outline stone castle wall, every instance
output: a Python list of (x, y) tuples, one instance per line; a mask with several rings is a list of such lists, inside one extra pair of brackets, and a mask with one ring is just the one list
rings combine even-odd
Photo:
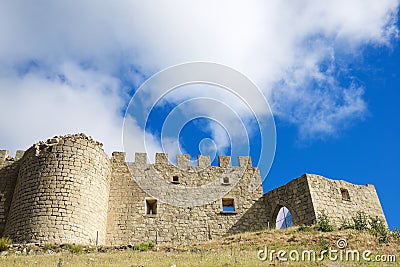
[[(248, 157), (239, 158), (239, 166), (230, 166), (230, 157), (219, 157), (219, 166), (210, 166), (210, 157), (200, 156), (198, 162), (198, 166), (190, 166), (188, 155), (178, 155), (177, 166), (168, 164), (167, 154), (156, 154), (156, 164), (147, 164), (147, 155), (136, 153), (135, 163), (126, 163), (124, 153), (114, 153), (112, 159), (113, 174), (111, 183), (107, 235), (107, 244), (133, 243), (148, 240), (159, 243), (164, 242), (189, 243), (208, 240), (229, 233), (264, 228), (267, 222), (258, 219), (258, 214), (263, 213), (262, 206), (244, 221), (241, 219), (262, 195), (262, 190), (260, 184), (261, 179), (258, 170), (252, 167)], [(157, 199), (157, 214), (146, 214), (146, 199)], [(222, 208), (222, 199), (233, 199), (235, 212), (224, 212)], [(189, 192), (190, 200), (181, 195), (182, 199), (179, 199), (180, 189), (188, 192), (192, 189), (185, 186), (203, 187), (204, 190)], [(160, 181), (156, 184), (143, 184), (140, 179), (148, 181), (151, 176), (159, 176)], [(204, 193), (213, 201), (203, 204)], [(234, 176), (235, 170), (241, 174), (241, 180)], [(224, 183), (224, 177), (229, 179), (228, 183)], [(174, 184), (174, 177), (178, 178)], [(162, 198), (168, 200), (163, 202)], [(142, 184), (138, 187), (138, 182)], [(168, 199), (169, 195), (173, 199)]]
[(5, 236), (11, 237), (14, 242), (48, 242), (93, 244), (97, 239), (100, 244), (105, 242), (106, 219), (107, 215), (110, 172), (111, 170), (109, 160), (98, 142), (79, 136), (68, 136), (64, 138), (54, 138), (35, 145), (27, 150), (20, 161), (19, 173), (4, 232)]
[(341, 225), (344, 219), (345, 220), (351, 221), (352, 216), (353, 218), (357, 212), (363, 212), (369, 216), (381, 218), (384, 222), (387, 226), (387, 224), (378, 196), (374, 186), (370, 184), (364, 185), (357, 185), (341, 180), (334, 180), (328, 179), (319, 175), (307, 174), (307, 178), (314, 209), (317, 216), (323, 212), (329, 217), (331, 221), (337, 225)]
[(274, 228), (275, 227), (275, 223), (279, 210), (283, 207), (288, 208), (292, 216), (293, 222), (296, 225), (308, 225), (316, 223), (316, 216), (310, 192), (309, 184), (307, 179), (307, 175), (303, 175), (286, 184), (270, 191), (265, 194), (263, 198), (263, 205), (268, 211), (269, 216), (268, 221), (272, 222)]
[(332, 180), (316, 175), (305, 174), (280, 187), (263, 194), (259, 170), (253, 167), (249, 157), (238, 157), (238, 166), (231, 166), (231, 157), (220, 156), (218, 166), (211, 166), (209, 156), (199, 156), (196, 166), (190, 164), (189, 155), (177, 155), (177, 165), (169, 164), (167, 154), (157, 153), (154, 164), (149, 164), (146, 153), (135, 153), (135, 162), (126, 162), (124, 152), (114, 152), (110, 160), (103, 149), (101, 144), (82, 134), (54, 138), (35, 144), (26, 151), (18, 151), (15, 157), (8, 156), (8, 151), (0, 150), (0, 236), (9, 236), (16, 242), (44, 242), (116, 245), (150, 241), (158, 243), (187, 243), (209, 240), (221, 236), (246, 231), (274, 228), (278, 212), (284, 206), (288, 208), (296, 225), (315, 223), (319, 214), (323, 211), (336, 225), (362, 211), (371, 216), (385, 219), (374, 185), (359, 186), (344, 181)]
[(0, 150), (0, 233), (4, 232), (6, 221), (9, 211), (18, 175), (20, 163), (20, 159), (25, 151), (17, 151), (15, 158), (9, 155), (9, 151), (5, 150)]
[(266, 220), (274, 225), (279, 209), (284, 206), (290, 211), (294, 225), (308, 225), (316, 223), (318, 216), (324, 213), (334, 225), (341, 226), (344, 220), (351, 221), (357, 212), (363, 212), (368, 216), (381, 218), (386, 226), (387, 224), (377, 193), (374, 186), (370, 184), (364, 185), (357, 185), (341, 180), (332, 180), (319, 175), (311, 174), (305, 174), (286, 184), (266, 193), (260, 201), (264, 201), (262, 205), (269, 215)]

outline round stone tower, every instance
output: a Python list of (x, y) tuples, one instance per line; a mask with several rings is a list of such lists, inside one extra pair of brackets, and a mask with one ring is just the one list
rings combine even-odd
[(39, 142), (26, 151), (23, 156), (10, 210), (3, 235), (8, 236), (15, 242), (45, 242), (91, 244), (104, 244), (105, 240), (111, 169), (110, 160), (102, 148), (102, 144), (93, 140), (83, 134), (55, 137), (44, 142)]

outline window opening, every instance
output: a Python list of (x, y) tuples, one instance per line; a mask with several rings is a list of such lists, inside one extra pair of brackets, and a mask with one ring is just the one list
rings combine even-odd
[(222, 211), (225, 212), (235, 212), (234, 199), (232, 198), (223, 198), (222, 201)]
[(146, 199), (146, 214), (150, 215), (154, 215), (157, 214), (157, 200), (155, 199)]
[(294, 226), (292, 216), (289, 210), (284, 206), (282, 207), (281, 207), (278, 213), (276, 220), (276, 229), (285, 229)]
[(230, 181), (229, 177), (224, 177), (223, 180), (223, 184), (229, 184), (230, 182)]
[(172, 183), (179, 184), (179, 177), (177, 176), (173, 176), (172, 181)]
[(349, 201), (350, 201), (350, 196), (348, 190), (343, 188), (340, 188), (340, 191), (342, 196), (342, 200)]

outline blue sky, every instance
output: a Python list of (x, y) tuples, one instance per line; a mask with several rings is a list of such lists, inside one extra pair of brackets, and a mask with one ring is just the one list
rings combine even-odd
[[(208, 1), (185, 3), (175, 1), (161, 2), (121, 1), (107, 3), (95, 1), (81, 1), (77, 4), (70, 1), (40, 1), (33, 3), (22, 1), (0, 1), (0, 105), (4, 113), (0, 118), (0, 148), (9, 150), (26, 149), (33, 143), (55, 135), (84, 132), (103, 142), (107, 153), (127, 149), (122, 139), (124, 115), (130, 100), (143, 82), (157, 72), (174, 65), (194, 61), (207, 61), (225, 65), (244, 74), (256, 84), (268, 102), (274, 117), (276, 129), (276, 154), (271, 169), (265, 164), (259, 167), (266, 176), (264, 190), (269, 190), (305, 173), (314, 173), (359, 184), (371, 183), (375, 185), (390, 227), (400, 226), (399, 210), (395, 197), (400, 184), (398, 163), (400, 159), (398, 87), (400, 52), (398, 11), (399, 0), (334, 1), (321, 3), (313, 1), (256, 1), (252, 2)], [(254, 115), (237, 98), (218, 88), (186, 86), (165, 97), (151, 112), (145, 128), (134, 123), (129, 134), (129, 151), (146, 151), (152, 159), (155, 152), (165, 151), (172, 155), (183, 152), (189, 153), (194, 160), (199, 152), (214, 154), (232, 154), (232, 146), (242, 148), (258, 161), (261, 141)], [(169, 129), (183, 127), (179, 135), (169, 135), (163, 124), (169, 115), (184, 119), (173, 119)], [(265, 118), (269, 115), (263, 106), (250, 106)], [(185, 117), (187, 112), (203, 116), (192, 120)], [(131, 114), (134, 122), (140, 118), (141, 114)], [(187, 109), (182, 111), (174, 109), (179, 105)], [(209, 102), (200, 101), (198, 97), (208, 98)], [(246, 145), (236, 140), (249, 140)]]
[(392, 227), (399, 226), (400, 220), (397, 193), (400, 183), (398, 174), (400, 170), (400, 142), (398, 136), (400, 136), (400, 117), (395, 114), (400, 114), (400, 106), (398, 102), (400, 95), (399, 89), (400, 79), (400, 43), (398, 42), (389, 49), (366, 47), (363, 53), (363, 59), (353, 63), (351, 74), (355, 76), (368, 88), (365, 92), (364, 98), (368, 105), (368, 112), (362, 120), (353, 123), (344, 130), (332, 137), (304, 143), (298, 139), (298, 130), (294, 127), (281, 120), (276, 119), (278, 141), (275, 160), (264, 186), (268, 190), (278, 186), (284, 181), (289, 181), (291, 177), (295, 177), (303, 173), (315, 173), (338, 179), (344, 179), (357, 184), (373, 183), (375, 186), (389, 224)]

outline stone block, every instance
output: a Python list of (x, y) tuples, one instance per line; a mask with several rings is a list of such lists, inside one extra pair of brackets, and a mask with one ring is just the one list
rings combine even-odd
[(224, 168), (224, 167), (228, 167), (232, 166), (231, 163), (231, 157), (229, 156), (218, 156), (218, 166)]
[(176, 157), (177, 167), (184, 170), (187, 170), (190, 165), (190, 158), (189, 154), (178, 154)]
[(197, 162), (198, 162), (198, 166), (202, 168), (205, 168), (211, 165), (210, 160), (210, 156), (206, 155), (198, 155)]
[(166, 153), (156, 153), (155, 158), (155, 164), (164, 165), (168, 165), (168, 154)]
[(147, 164), (147, 153), (135, 153), (135, 162), (136, 164), (145, 165)]
[(9, 154), (9, 151), (7, 150), (0, 150), (0, 161), (5, 161)]
[(252, 167), (252, 163), (251, 158), (250, 156), (239, 156), (238, 159), (238, 165), (241, 167)]
[(120, 162), (125, 162), (126, 154), (125, 152), (113, 152), (112, 155), (112, 160)]

